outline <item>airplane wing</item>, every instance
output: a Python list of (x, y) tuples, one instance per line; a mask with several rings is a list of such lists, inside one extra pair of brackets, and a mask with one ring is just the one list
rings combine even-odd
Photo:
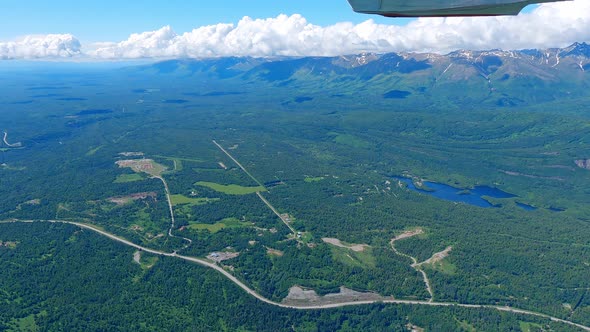
[(527, 5), (547, 2), (568, 1), (570, 0), (347, 0), (350, 4), (355, 12), (370, 14), (376, 14), (388, 17), (437, 17), (460, 16), (485, 16), (516, 15)]

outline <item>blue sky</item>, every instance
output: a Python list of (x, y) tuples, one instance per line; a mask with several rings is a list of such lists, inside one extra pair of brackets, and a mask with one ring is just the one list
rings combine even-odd
[(280, 14), (301, 14), (311, 23), (324, 26), (344, 21), (359, 23), (371, 18), (381, 24), (405, 24), (408, 19), (390, 19), (354, 13), (346, 0), (214, 0), (210, 1), (198, 0), (102, 0), (98, 1), (74, 0), (0, 0), (0, 40), (8, 40), (22, 35), (57, 33), (71, 33), (84, 42), (124, 40), (132, 33), (155, 30), (169, 24), (178, 32), (189, 31), (199, 26), (221, 23), (236, 23), (244, 16), (255, 18), (264, 18), (275, 17)]
[(0, 60), (23, 59), (100, 60), (157, 59), (184, 57), (255, 56), (329, 56), (375, 52), (424, 52), (443, 53), (461, 49), (477, 50), (564, 47), (574, 42), (590, 41), (590, 0), (563, 1), (528, 7), (519, 16), (450, 18), (398, 19), (354, 13), (346, 0), (98, 0), (0, 0)]

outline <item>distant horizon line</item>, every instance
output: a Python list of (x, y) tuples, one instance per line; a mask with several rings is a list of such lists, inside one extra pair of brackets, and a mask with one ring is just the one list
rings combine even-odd
[(178, 60), (195, 60), (200, 61), (229, 58), (248, 59), (266, 59), (270, 60), (316, 58), (330, 58), (350, 56), (369, 55), (406, 54), (447, 56), (459, 52), (475, 52), (479, 53), (492, 52), (518, 52), (534, 50), (563, 50), (568, 48), (581, 46), (590, 48), (590, 41), (578, 41), (562, 47), (527, 48), (511, 49), (496, 48), (476, 49), (458, 49), (448, 52), (442, 53), (431, 51), (393, 51), (389, 52), (363, 51), (356, 53), (345, 53), (337, 55), (277, 55), (263, 56), (241, 55), (220, 55), (199, 57), (181, 56), (162, 57), (114, 58), (107, 58), (93, 57), (87, 54), (74, 55), (70, 57), (61, 57), (57, 56), (53, 57), (36, 58), (0, 59), (0, 66), (7, 64), (102, 64), (147, 64)]

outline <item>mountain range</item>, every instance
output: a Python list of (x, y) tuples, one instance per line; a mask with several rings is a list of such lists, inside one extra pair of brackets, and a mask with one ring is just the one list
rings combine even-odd
[(285, 57), (265, 58), (235, 57), (204, 59), (183, 59), (169, 60), (130, 69), (141, 73), (155, 75), (175, 75), (183, 78), (215, 81), (224, 79), (229, 85), (259, 84), (275, 87), (292, 89), (297, 94), (307, 96), (303, 100), (312, 100), (314, 94), (343, 96), (362, 93), (370, 97), (412, 101), (445, 100), (460, 105), (470, 105), (474, 104), (507, 107), (518, 106), (567, 98), (587, 97), (590, 84), (590, 45), (583, 43), (575, 43), (565, 48), (533, 49), (513, 51), (498, 50), (480, 51), (459, 50), (445, 55), (430, 53), (389, 53), (383, 54), (369, 53), (332, 57)]

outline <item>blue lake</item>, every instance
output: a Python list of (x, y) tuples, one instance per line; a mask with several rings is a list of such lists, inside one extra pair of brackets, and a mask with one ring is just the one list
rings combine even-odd
[(553, 212), (562, 212), (566, 210), (562, 208), (550, 207), (547, 209)]
[(482, 197), (485, 196), (495, 198), (511, 198), (517, 196), (492, 187), (486, 186), (477, 186), (472, 189), (462, 189), (439, 183), (425, 181), (424, 185), (431, 190), (427, 190), (421, 189), (416, 187), (411, 179), (400, 177), (394, 177), (395, 180), (401, 181), (407, 185), (409, 189), (441, 199), (456, 202), (460, 202), (484, 208), (495, 206)]

